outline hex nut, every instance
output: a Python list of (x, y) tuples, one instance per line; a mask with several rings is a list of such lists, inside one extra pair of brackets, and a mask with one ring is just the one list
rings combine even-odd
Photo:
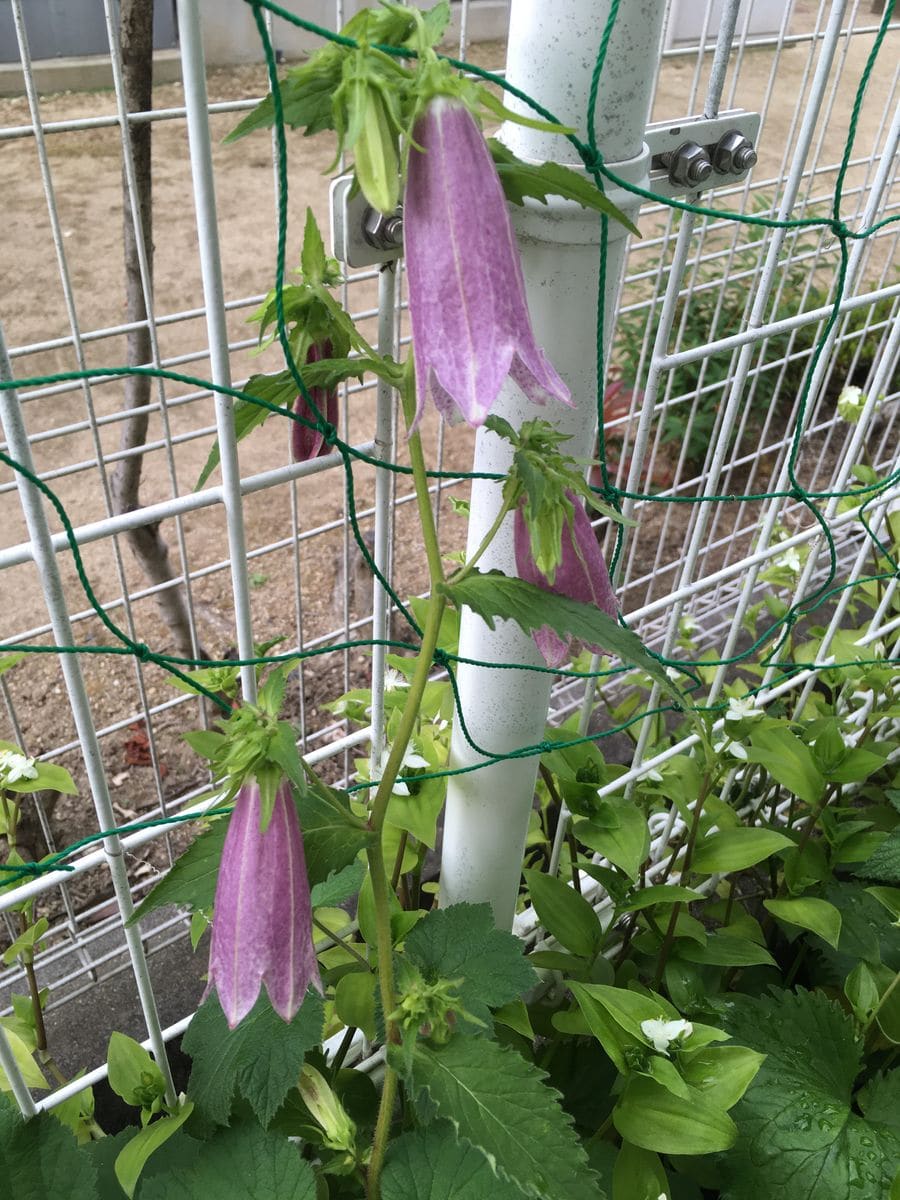
[(744, 134), (737, 130), (730, 130), (721, 137), (712, 152), (712, 164), (718, 174), (740, 174), (750, 169), (757, 161), (757, 155), (752, 143)]
[(712, 174), (712, 164), (705, 148), (694, 141), (686, 141), (674, 151), (660, 156), (668, 169), (669, 179), (672, 184), (689, 188), (701, 185)]
[(373, 208), (369, 207), (366, 212), (363, 229), (363, 235), (366, 242), (380, 251), (401, 250), (403, 245), (403, 223), (400, 211), (387, 216)]

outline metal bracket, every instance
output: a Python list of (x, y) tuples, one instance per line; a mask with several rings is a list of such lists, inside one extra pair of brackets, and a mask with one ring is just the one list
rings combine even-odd
[(657, 122), (647, 127), (645, 141), (651, 156), (649, 189), (662, 196), (675, 197), (692, 192), (741, 182), (756, 162), (756, 145), (760, 124), (760, 114), (737, 109), (724, 111), (716, 118), (692, 117), (676, 122)]
[(393, 261), (402, 254), (402, 210), (387, 217), (373, 209), (359, 190), (352, 191), (353, 176), (348, 174), (339, 177), (332, 182), (330, 192), (332, 252), (336, 259), (349, 267), (360, 268)]

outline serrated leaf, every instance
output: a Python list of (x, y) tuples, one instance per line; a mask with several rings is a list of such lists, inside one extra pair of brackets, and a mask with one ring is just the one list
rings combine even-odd
[(854, 870), (853, 874), (866, 879), (875, 879), (890, 883), (900, 883), (900, 829), (895, 828), (868, 859), (860, 866)]
[[(599, 1188), (589, 1169), (585, 1152), (571, 1125), (571, 1119), (560, 1106), (558, 1093), (545, 1085), (546, 1074), (507, 1047), (488, 1040), (459, 1034), (441, 1048), (418, 1042), (413, 1053), (409, 1081), (415, 1092), (421, 1093), (439, 1117), (451, 1120), (459, 1136), (484, 1153), (500, 1176), (519, 1187), (528, 1196), (554, 1200), (561, 1195), (570, 1200), (599, 1200)], [(399, 1048), (389, 1047), (389, 1059), (402, 1071), (402, 1057)]]
[(728, 1200), (844, 1200), (855, 1195), (881, 1199), (887, 1196), (900, 1156), (900, 1136), (885, 1123), (861, 1118), (852, 1108), (852, 1089), (861, 1065), (862, 1042), (856, 1036), (853, 1020), (821, 992), (778, 993), (766, 998), (732, 997), (728, 1025), (735, 1038), (767, 1056), (750, 1088), (733, 1112), (740, 1131), (739, 1140), (724, 1160)]
[(219, 1130), (209, 1142), (198, 1143), (194, 1161), (188, 1169), (147, 1178), (141, 1189), (141, 1200), (277, 1200), (316, 1200), (316, 1182), (312, 1167), (302, 1159), (298, 1147), (285, 1139), (268, 1135), (256, 1125), (247, 1124)]
[(793, 844), (789, 838), (775, 830), (743, 826), (730, 830), (726, 830), (709, 835), (696, 847), (692, 861), (692, 869), (703, 874), (722, 873), (743, 870), (755, 865), (781, 850), (792, 848)]
[(128, 919), (127, 925), (133, 925), (155, 910), (166, 905), (175, 905), (186, 908), (193, 912), (212, 908), (219, 865), (228, 825), (228, 817), (217, 820), (191, 844), (175, 862), (167, 873), (150, 891)]
[[(332, 95), (340, 83), (343, 59), (342, 52), (327, 46), (313, 56), (309, 61), (289, 71), (279, 87), (284, 123), (291, 128), (304, 127), (307, 136), (334, 127)], [(233, 142), (255, 130), (271, 128), (275, 122), (275, 106), (270, 93), (225, 137), (225, 143)]]
[(839, 942), (842, 921), (840, 911), (833, 905), (823, 900), (812, 897), (800, 897), (795, 899), (777, 899), (764, 901), (764, 907), (777, 919), (791, 925), (814, 932), (836, 949)]
[(227, 1124), (236, 1092), (248, 1101), (264, 1127), (268, 1126), (290, 1088), (295, 1086), (305, 1054), (321, 1041), (323, 1016), (322, 999), (314, 992), (309, 990), (300, 1009), (291, 1022), (285, 1022), (273, 1009), (265, 996), (261, 996), (251, 1013), (233, 1030), (229, 1030), (216, 995), (211, 995), (201, 1006), (184, 1036), (183, 1048), (194, 1059), (188, 1092), (200, 1114), (217, 1124)]
[(339, 906), (356, 895), (361, 887), (366, 871), (365, 863), (357, 861), (329, 876), (326, 880), (315, 884), (311, 891), (311, 904), (313, 908)]
[(445, 586), (444, 591), (456, 606), (463, 604), (469, 607), (493, 629), (497, 618), (515, 621), (527, 634), (549, 625), (559, 634), (573, 636), (590, 645), (602, 645), (606, 651), (619, 657), (624, 663), (642, 669), (679, 705), (683, 703), (683, 696), (672, 684), (661, 665), (648, 651), (637, 635), (594, 606), (578, 602), (546, 591), (521, 579), (506, 576), (497, 571), (483, 572), (475, 571), (459, 583)]
[(420, 969), (426, 981), (462, 979), (458, 991), (463, 1007), (475, 1017), (490, 1025), (490, 1009), (504, 1005), (516, 999), (536, 983), (538, 977), (523, 954), (521, 941), (509, 933), (496, 929), (489, 905), (458, 904), (429, 912), (405, 939), (404, 955)]
[(598, 953), (602, 940), (602, 932), (599, 920), (591, 905), (572, 887), (556, 877), (537, 870), (525, 870), (524, 875), (529, 888), (530, 897), (541, 924), (560, 944), (576, 955), (591, 959)]
[(307, 874), (311, 885), (324, 882), (331, 875), (352, 864), (358, 854), (372, 843), (374, 836), (352, 812), (345, 793), (330, 787), (316, 778), (309, 780), (309, 785), (303, 793), (295, 792), (294, 797), (303, 834)]
[[(233, 407), (233, 418), (236, 441), (240, 441), (247, 437), (253, 430), (263, 424), (271, 414), (269, 409), (246, 400), (237, 399)], [(243, 390), (250, 394), (265, 393), (264, 398), (287, 407), (293, 395), (283, 381), (278, 386), (276, 399), (267, 393), (275, 389), (270, 376), (255, 376), (248, 381)], [(196, 491), (203, 487), (220, 462), (220, 451), (217, 439), (213, 445), (193, 490)], [(296, 384), (292, 393), (296, 394)]]
[(546, 204), (549, 194), (575, 201), (584, 207), (603, 213), (617, 221), (638, 237), (641, 233), (628, 217), (602, 193), (593, 181), (571, 169), (554, 162), (547, 162), (540, 164), (526, 163), (516, 157), (505, 145), (492, 137), (488, 143), (507, 200), (521, 206), (528, 196)]
[(88, 1156), (79, 1151), (73, 1134), (50, 1115), (41, 1113), (25, 1122), (13, 1100), (0, 1093), (0, 1162), (2, 1166), (3, 1200), (84, 1200), (97, 1200), (96, 1171)]
[(439, 1121), (420, 1132), (406, 1134), (390, 1144), (381, 1183), (382, 1200), (522, 1200), (522, 1192), (512, 1184), (497, 1177), (485, 1156), (472, 1146), (457, 1139), (451, 1122)]

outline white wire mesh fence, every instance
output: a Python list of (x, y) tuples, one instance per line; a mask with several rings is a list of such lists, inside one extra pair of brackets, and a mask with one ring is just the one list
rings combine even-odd
[[(218, 482), (193, 490), (215, 435), (228, 447), (228, 406), (199, 383), (156, 380), (140, 407), (149, 422), (146, 443), (134, 446), (124, 381), (99, 372), (128, 358), (121, 243), (123, 205), (136, 212), (139, 200), (126, 125), (153, 125), (154, 243), (138, 246), (152, 366), (227, 385), (278, 363), (272, 350), (257, 358), (255, 328), (246, 323), (272, 284), (275, 227), (271, 152), (262, 134), (228, 147), (221, 140), (265, 89), (264, 71), (254, 65), (210, 72), (203, 124), (187, 129), (193, 44), (182, 4), (181, 44), (189, 86), (160, 85), (151, 112), (129, 114), (122, 83), (114, 0), (104, 0), (114, 87), (110, 94), (37, 95), (21, 0), (11, 0), (27, 93), (0, 103), (0, 145), (6, 164), (6, 227), (0, 242), (0, 313), (14, 376), (22, 380), (17, 411), (5, 392), (6, 453), (20, 461), (30, 452), (36, 474), (61, 498), (99, 603), (134, 642), (193, 658), (253, 657), (253, 647), (283, 637), (278, 651), (324, 651), (301, 665), (290, 700), (303, 751), (343, 780), (384, 733), (377, 693), (384, 659), (351, 643), (384, 636), (388, 615), (347, 530), (348, 505), (337, 455), (290, 465), (286, 437), (272, 424), (241, 446)], [(896, 223), (853, 243), (841, 279), (839, 246), (827, 226), (781, 231), (647, 203), (629, 255), (606, 390), (607, 457), (616, 486), (653, 499), (625, 500), (639, 526), (629, 535), (618, 578), (622, 609), (650, 646), (670, 656), (690, 619), (696, 646), (725, 661), (750, 642), (753, 607), (774, 590), (767, 567), (783, 565), (783, 597), (802, 597), (829, 574), (828, 548), (789, 476), (803, 377), (839, 293), (842, 314), (809, 389), (798, 468), (807, 491), (819, 494), (839, 559), (839, 583), (865, 575), (871, 546), (855, 510), (826, 495), (846, 490), (862, 466), (882, 477), (897, 469), (900, 336)], [(207, 793), (208, 780), (179, 737), (211, 716), (202, 702), (173, 688), (161, 669), (134, 656), (110, 656), (113, 640), (85, 596), (55, 513), (47, 529), (19, 503), (16, 476), (0, 473), (0, 645), (95, 647), (78, 658), (84, 684), (56, 653), (33, 654), (0, 678), (4, 712), (0, 737), (74, 772), (80, 796), (38, 799), (30, 848), (36, 857), (103, 831), (183, 813)], [(712, 4), (697, 42), (673, 45), (659, 61), (654, 119), (668, 121), (740, 107), (762, 113), (758, 163), (744, 183), (707, 194), (717, 209), (792, 220), (830, 216), (851, 104), (879, 27), (867, 4), (795, 1), (766, 35), (751, 25), (753, 5), (730, 5), (737, 26), (717, 73)], [(35, 966), (61, 1030), (98, 988), (133, 971), (142, 1001), (132, 1031), (159, 1046), (182, 1031), (190, 1015), (154, 965), (187, 941), (187, 921), (169, 908), (126, 933), (122, 918), (190, 837), (181, 825), (162, 825), (83, 846), (67, 866), (0, 892), (9, 943), (16, 905), (32, 898), (52, 921)], [(893, 21), (872, 74), (842, 190), (840, 217), (850, 230), (870, 227), (900, 210), (897, 170), (900, 129), (900, 22)], [(362, 467), (355, 472), (357, 518), (398, 595), (416, 594), (425, 584), (404, 478)], [(350, 271), (345, 298), (364, 331), (386, 349), (405, 338), (402, 274)], [(388, 396), (366, 381), (342, 395), (340, 436), (369, 452), (404, 462)], [(305, 206), (326, 226), (328, 146), (312, 148), (292, 142), (289, 245), (298, 246)], [(129, 532), (158, 526), (169, 548), (170, 578), (148, 581), (129, 550)], [(432, 425), (425, 432), (437, 470), (466, 472), (471, 464), (471, 441)], [(340, 694), (373, 681), (372, 728), (358, 729), (326, 706)], [(896, 579), (887, 583), (865, 641), (897, 642)], [(499, 69), (504, 48), (466, 42), (478, 6), (462, 0), (459, 55)], [(116, 505), (115, 472), (134, 458), (142, 462), (139, 504), (127, 510)], [(445, 497), (468, 492), (446, 478), (433, 491), (445, 541), (465, 539)], [(554, 720), (580, 708), (585, 685), (569, 679), (554, 689)], [(849, 384), (869, 399), (852, 427), (837, 414), (836, 397)], [(824, 654), (841, 629), (844, 597), (823, 608)], [(181, 646), (159, 600), (180, 595), (187, 620)], [(634, 762), (617, 787), (655, 766), (638, 732)], [(24, 984), (14, 963), (0, 971), (0, 1006)], [(882, 493), (869, 518), (877, 531), (900, 492)], [(103, 1074), (100, 1068), (40, 1102), (57, 1103)], [(662, 813), (654, 819), (658, 859), (674, 827)], [(805, 686), (802, 676), (779, 684), (773, 667), (766, 680), (775, 690)], [(208, 255), (217, 241), (221, 256), (220, 282)], [(207, 160), (219, 205), (209, 208)], [(737, 505), (726, 497), (777, 493)], [(117, 1022), (110, 1012), (99, 1045)], [(210, 137), (208, 161), (196, 139)], [(82, 370), (78, 382), (53, 377)], [(333, 28), (346, 18), (338, 0)]]

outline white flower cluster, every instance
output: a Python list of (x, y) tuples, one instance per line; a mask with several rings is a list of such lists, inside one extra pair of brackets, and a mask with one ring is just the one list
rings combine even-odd
[(0, 784), (5, 783), (10, 784), (25, 780), (37, 779), (39, 773), (35, 766), (35, 759), (13, 750), (0, 750)]
[(856, 424), (858, 421), (866, 402), (866, 397), (858, 386), (846, 385), (838, 396), (837, 405), (837, 410), (840, 417), (849, 423)]

